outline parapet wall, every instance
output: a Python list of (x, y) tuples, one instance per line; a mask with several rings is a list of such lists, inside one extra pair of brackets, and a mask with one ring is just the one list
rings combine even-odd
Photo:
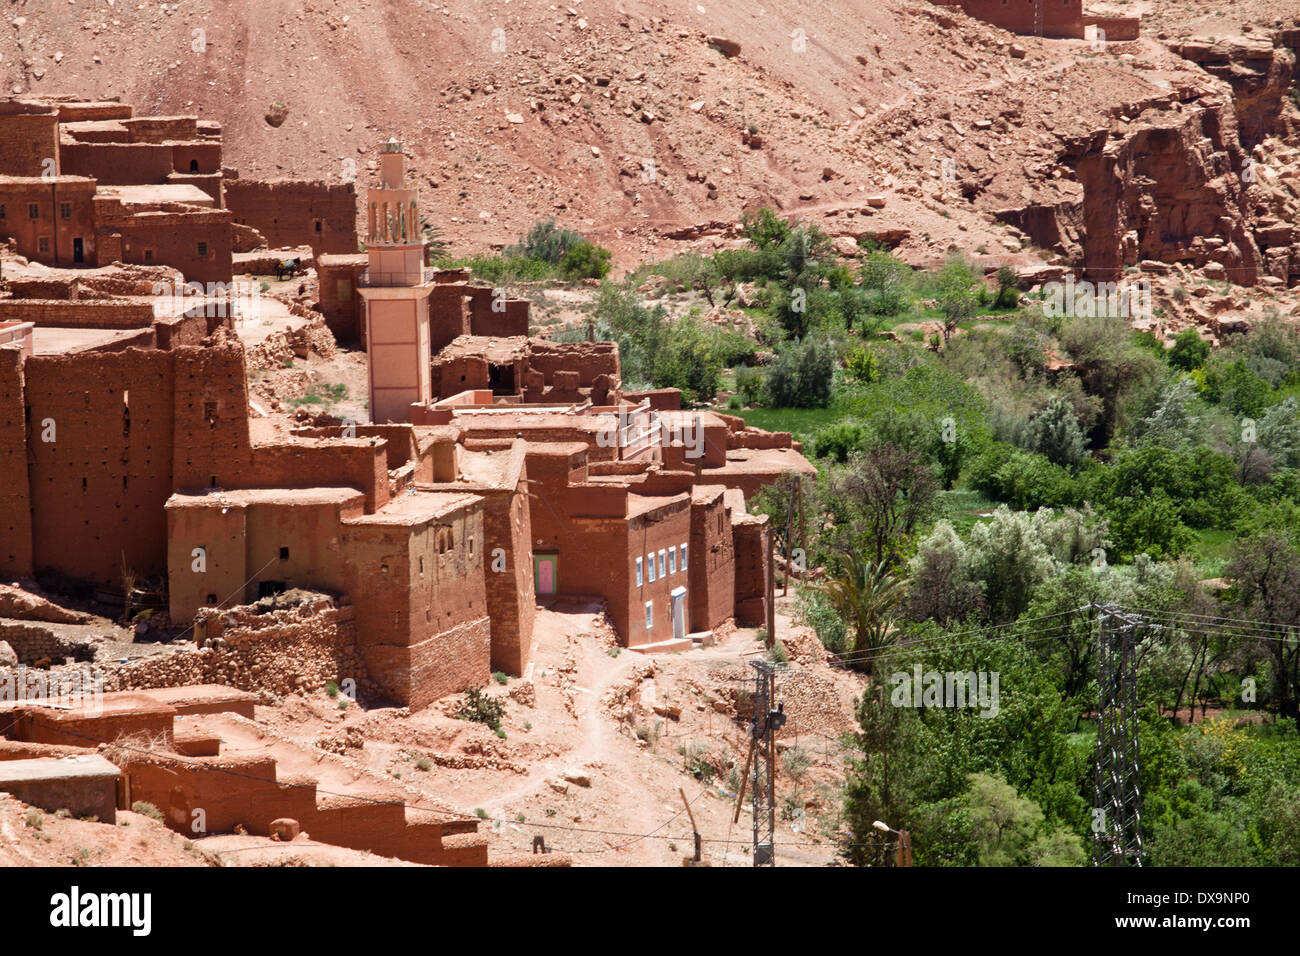
[(152, 325), (154, 318), (153, 306), (149, 303), (118, 302), (97, 300), (74, 301), (69, 300), (0, 299), (0, 323), (8, 321), (30, 321), (39, 326), (54, 326), (67, 328), (116, 329), (147, 328)]
[[(41, 104), (31, 104), (18, 101), (0, 102), (0, 175), (19, 176), (39, 176), (48, 171), (59, 173), (59, 157), (58, 116), (56, 110)], [(46, 160), (54, 160), (52, 167), (46, 164)]]

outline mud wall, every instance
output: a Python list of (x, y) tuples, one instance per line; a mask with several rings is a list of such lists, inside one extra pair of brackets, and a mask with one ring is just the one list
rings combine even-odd
[(321, 181), (227, 179), (224, 185), (225, 203), (237, 222), (257, 229), (273, 248), (311, 245), (314, 255), (357, 253), (358, 244), (355, 221), (357, 205), (355, 185), (351, 183), (328, 183)]

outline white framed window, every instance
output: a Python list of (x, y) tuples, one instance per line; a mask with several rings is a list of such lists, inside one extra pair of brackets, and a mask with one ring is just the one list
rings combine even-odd
[(680, 559), (680, 567), (684, 572), (687, 568), (688, 550), (688, 546), (686, 543), (682, 543), (679, 547)]
[(647, 630), (651, 630), (653, 626), (653, 601), (647, 601), (645, 604), (645, 626)]
[(643, 559), (638, 556), (635, 560), (636, 585), (639, 587), (643, 585)]
[(677, 554), (675, 548), (668, 548), (668, 566), (669, 574), (675, 574), (677, 571)]
[(663, 548), (658, 551), (658, 564), (659, 576), (662, 577), (666, 576), (666, 552)]
[(651, 584), (656, 580), (655, 563), (655, 558), (653, 554), (647, 555), (648, 571), (648, 580)]

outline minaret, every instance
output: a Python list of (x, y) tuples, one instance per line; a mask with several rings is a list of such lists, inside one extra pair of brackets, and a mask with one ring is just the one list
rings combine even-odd
[(432, 401), (429, 298), (434, 283), (425, 273), (425, 243), (420, 229), (416, 189), (407, 188), (404, 181), (405, 159), (401, 144), (391, 138), (380, 147), (380, 186), (368, 188), (366, 246), (370, 263), (358, 289), (365, 301), (369, 386), (369, 409), (372, 423), (409, 422), (411, 404)]

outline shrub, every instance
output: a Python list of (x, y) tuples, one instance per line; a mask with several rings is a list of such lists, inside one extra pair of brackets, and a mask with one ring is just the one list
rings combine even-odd
[(810, 338), (798, 343), (787, 346), (779, 352), (775, 361), (767, 369), (766, 388), (771, 401), (775, 407), (824, 407), (830, 403), (834, 373), (834, 352), (829, 343)]
[(1014, 309), (1018, 307), (1020, 298), (1017, 275), (1014, 269), (1009, 266), (1004, 265), (997, 270), (998, 290), (993, 303), (997, 309)]
[(863, 448), (870, 434), (860, 423), (842, 420), (823, 427), (815, 433), (812, 444), (812, 454), (819, 458), (829, 457), (839, 463), (844, 463), (850, 456)]
[(996, 442), (972, 462), (969, 478), (972, 487), (991, 499), (1009, 504), (1018, 510), (1035, 509), (1042, 507), (1054, 508), (1077, 503), (1080, 499), (1080, 489), (1067, 469), (1053, 463), (1043, 456)]
[(580, 234), (572, 230), (557, 228), (554, 218), (536, 221), (526, 235), (520, 239), (519, 243), (506, 249), (504, 255), (511, 257), (536, 259), (554, 265), (558, 265), (569, 251), (584, 241)]
[(1086, 453), (1086, 441), (1072, 407), (1061, 397), (1056, 396), (1049, 402), (1048, 406), (1031, 421), (1029, 428), (1030, 445), (1033, 451), (1043, 455), (1054, 464), (1073, 468), (1082, 461)]
[(500, 731), (500, 720), (505, 716), (506, 710), (504, 702), (486, 695), (481, 687), (472, 687), (466, 693), (466, 697), (456, 716), (460, 719), (483, 723), (495, 731)]
[(565, 252), (559, 264), (562, 275), (571, 279), (593, 278), (602, 279), (610, 272), (612, 255), (609, 250), (583, 240)]
[(735, 377), (737, 391), (744, 405), (754, 405), (762, 403), (766, 396), (764, 374), (758, 369), (743, 367), (736, 370)]
[(806, 774), (812, 763), (812, 754), (806, 749), (796, 744), (787, 749), (782, 758), (782, 768), (787, 775), (797, 783), (801, 781)]
[(879, 364), (875, 355), (871, 348), (866, 346), (858, 346), (847, 355), (845, 361), (845, 370), (849, 379), (860, 384), (871, 384), (879, 378)]
[(1167, 354), (1168, 360), (1173, 367), (1187, 371), (1192, 371), (1203, 366), (1210, 353), (1210, 344), (1200, 336), (1196, 328), (1188, 328), (1179, 333), (1175, 338), (1174, 344)]
[(1122, 558), (1145, 553), (1156, 559), (1175, 558), (1184, 553), (1191, 545), (1194, 539), (1192, 533), (1180, 519), (1178, 508), (1165, 494), (1159, 493), (1139, 499), (1121, 498), (1107, 503), (1104, 510), (1108, 518), (1115, 549)]
[(868, 253), (859, 271), (861, 287), (863, 291), (862, 306), (867, 313), (879, 316), (890, 316), (902, 313), (907, 308), (907, 292), (911, 274), (911, 268), (888, 252), (876, 251)]
[(849, 647), (848, 631), (844, 619), (837, 613), (823, 591), (804, 588), (799, 591), (799, 612), (801, 622), (813, 629), (822, 645), (830, 652), (838, 654), (844, 653)]
[(152, 803), (144, 801), (134, 801), (131, 808), (133, 812), (146, 816), (159, 822), (165, 821), (163, 815), (157, 806)]

